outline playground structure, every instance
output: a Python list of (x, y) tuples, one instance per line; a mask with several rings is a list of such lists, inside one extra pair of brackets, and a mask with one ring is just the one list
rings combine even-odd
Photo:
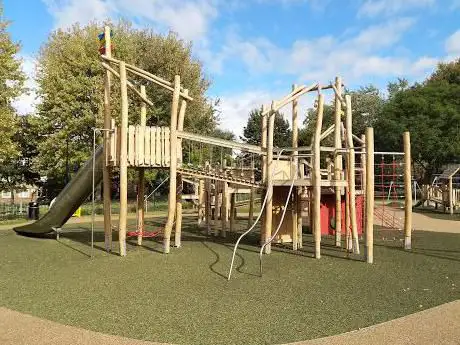
[[(316, 258), (321, 258), (321, 236), (326, 233), (335, 236), (335, 245), (342, 248), (343, 242), (347, 250), (360, 255), (359, 236), (365, 234), (365, 256), (368, 263), (373, 263), (373, 237), (374, 213), (378, 218), (374, 201), (375, 170), (374, 156), (387, 154), (403, 156), (402, 170), (398, 187), (404, 189), (404, 248), (411, 249), (411, 217), (412, 201), (410, 143), (409, 132), (404, 133), (404, 153), (374, 153), (373, 128), (367, 128), (364, 136), (353, 135), (351, 95), (343, 95), (343, 82), (338, 76), (333, 83), (294, 86), (286, 96), (262, 108), (262, 134), (260, 146), (221, 139), (185, 131), (184, 122), (187, 106), (193, 99), (177, 74), (172, 82), (112, 57), (110, 28), (106, 27), (103, 37), (104, 47), (101, 58), (105, 73), (104, 112), (103, 146), (95, 151), (92, 160), (86, 164), (56, 200), (56, 209), (32, 226), (17, 228), (17, 232), (46, 232), (61, 227), (74, 211), (88, 195), (88, 185), (92, 187), (102, 179), (103, 187), (105, 247), (108, 252), (112, 249), (111, 188), (111, 176), (116, 166), (120, 175), (120, 213), (118, 229), (119, 255), (126, 256), (126, 236), (136, 236), (138, 245), (142, 245), (142, 238), (159, 235), (145, 230), (145, 169), (169, 169), (169, 188), (167, 222), (162, 230), (164, 253), (170, 253), (172, 233), (175, 247), (181, 247), (182, 199), (187, 198), (196, 200), (199, 226), (205, 227), (208, 234), (225, 237), (227, 231), (234, 231), (236, 208), (243, 203), (237, 201), (239, 194), (248, 194), (249, 198), (245, 203), (249, 206), (248, 229), (239, 237), (237, 245), (243, 236), (255, 229), (260, 219), (261, 251), (270, 254), (272, 243), (291, 243), (293, 250), (301, 249), (303, 225), (308, 224), (314, 236)], [(128, 81), (128, 73), (172, 92), (170, 127), (146, 127), (146, 109), (153, 104), (147, 96), (145, 84)], [(299, 98), (310, 92), (317, 92), (315, 129), (310, 146), (298, 146), (299, 116)], [(276, 149), (273, 144), (275, 112), (288, 105), (292, 107), (292, 146)], [(127, 197), (128, 167), (138, 170), (138, 195), (137, 228), (133, 233), (127, 230)], [(119, 124), (112, 119), (111, 90), (113, 77), (120, 78), (121, 114)], [(142, 101), (140, 124), (129, 124), (128, 87)], [(333, 124), (323, 131), (324, 93), (332, 90), (335, 104)], [(183, 182), (197, 186), (192, 197), (183, 195)], [(193, 142), (201, 148), (198, 161), (189, 158)], [(260, 212), (254, 221), (254, 205), (257, 193), (262, 195)], [(220, 162), (213, 157), (213, 147), (221, 150)], [(321, 145), (330, 136), (334, 136), (332, 146)], [(242, 164), (233, 164), (237, 153)], [(260, 172), (256, 167), (255, 162), (260, 162)], [(189, 163), (183, 158), (188, 155)]]
[(431, 185), (422, 185), (422, 196), (420, 201), (415, 206), (420, 206), (433, 204), (437, 210), (439, 205), (443, 206), (443, 211), (452, 214), (460, 207), (460, 164), (450, 164), (440, 175), (435, 177)]

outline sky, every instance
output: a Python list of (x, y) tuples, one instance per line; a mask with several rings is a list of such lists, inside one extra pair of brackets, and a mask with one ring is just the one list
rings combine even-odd
[[(4, 0), (4, 16), (11, 21), (10, 32), (14, 40), (21, 41), (23, 68), (29, 77), (28, 87), (36, 87), (33, 78), (35, 56), (51, 31), (57, 28), (67, 28), (75, 22), (85, 23), (95, 20), (126, 18), (132, 21), (139, 27), (150, 27), (162, 34), (172, 29), (181, 37), (192, 42), (194, 56), (202, 61), (206, 75), (213, 83), (207, 95), (213, 99), (220, 99), (220, 124), (240, 136), (250, 110), (282, 97), (290, 91), (293, 84), (308, 85), (319, 81), (324, 86), (340, 74), (348, 88), (352, 88), (372, 84), (384, 91), (387, 83), (401, 77), (413, 82), (422, 80), (431, 73), (439, 62), (452, 60), (460, 56), (460, 0), (21, 0)], [(14, 103), (20, 113), (32, 112), (37, 101), (33, 92), (20, 98)], [(313, 100), (309, 97), (301, 101), (302, 109), (306, 109)], [(284, 113), (289, 120), (289, 108)]]

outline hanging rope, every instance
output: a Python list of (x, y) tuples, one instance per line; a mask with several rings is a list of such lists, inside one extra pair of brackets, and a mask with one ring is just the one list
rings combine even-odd
[[(235, 257), (238, 246), (241, 240), (254, 229), (261, 217), (267, 201), (269, 193), (266, 193), (258, 216), (250, 228), (241, 235), (240, 236), (237, 240), (234, 247), (232, 257), (231, 263), (228, 275), (228, 281), (229, 279), (230, 281), (233, 268), (234, 262)], [(279, 151), (271, 177), (271, 185), (268, 186), (271, 187), (273, 186), (273, 178), (275, 175), (275, 171), (277, 172), (278, 163), (282, 153), (283, 153), (284, 149), (283, 149)]]

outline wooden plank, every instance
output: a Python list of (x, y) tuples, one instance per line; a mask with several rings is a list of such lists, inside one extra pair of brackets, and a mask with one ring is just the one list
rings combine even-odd
[(140, 155), (139, 157), (140, 149), (140, 142), (139, 138), (140, 134), (140, 126), (134, 126), (135, 130), (135, 136), (134, 140), (135, 144), (134, 161), (134, 166), (140, 166), (139, 161)]
[(134, 159), (135, 151), (135, 127), (131, 125), (128, 128), (128, 165), (132, 165), (131, 166), (135, 165)]
[(144, 166), (145, 164), (145, 156), (144, 152), (145, 144), (145, 126), (138, 126), (138, 136), (136, 139), (137, 144), (136, 147), (138, 149), (137, 158), (138, 156), (138, 161), (137, 165), (140, 166)]
[(162, 140), (161, 141), (162, 133), (161, 127), (156, 127), (156, 132), (155, 137), (156, 135), (155, 144), (155, 161), (157, 166), (161, 166), (162, 148), (162, 144), (161, 146)]
[[(171, 153), (170, 146), (170, 129), (167, 127), (165, 127), (164, 130), (164, 154), (164, 166), (169, 166), (170, 164)], [(177, 147), (176, 149), (176, 157), (177, 155)], [(177, 164), (176, 161), (175, 164)]]
[(116, 153), (116, 165), (119, 166), (120, 164), (121, 146), (121, 127), (117, 127), (117, 139), (116, 148), (117, 146)]
[(144, 165), (146, 166), (150, 166), (150, 152), (151, 148), (150, 143), (150, 138), (151, 134), (150, 127), (145, 127), (144, 138), (144, 151), (145, 149), (144, 156)]
[(150, 127), (150, 166), (155, 166), (156, 164), (156, 156), (155, 152), (156, 148), (156, 127)]

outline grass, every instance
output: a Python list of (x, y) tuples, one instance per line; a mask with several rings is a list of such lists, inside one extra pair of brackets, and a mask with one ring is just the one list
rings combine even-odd
[[(101, 332), (154, 341), (187, 344), (268, 344), (289, 342), (336, 334), (385, 321), (460, 298), (460, 235), (417, 231), (413, 235), (414, 248), (410, 253), (401, 249), (400, 234), (376, 231), (375, 246), (375, 265), (369, 265), (333, 246), (332, 238), (324, 238), (321, 260), (312, 259), (313, 243), (310, 235), (305, 235), (303, 249), (297, 253), (281, 247), (275, 248), (272, 255), (264, 257), (264, 276), (259, 276), (257, 236), (250, 237), (239, 249), (233, 278), (229, 283), (226, 277), (235, 236), (231, 234), (224, 240), (204, 235), (185, 217), (183, 235), (183, 248), (173, 250), (170, 255), (160, 255), (161, 244), (153, 240), (145, 240), (145, 247), (135, 247), (133, 239), (128, 246), (128, 256), (124, 258), (102, 252), (103, 234), (97, 227), (95, 259), (89, 260), (89, 224), (70, 225), (59, 242), (51, 239), (21, 237), (10, 231), (0, 232), (0, 305), (44, 318)], [(155, 219), (152, 226), (157, 227), (165, 219)], [(246, 221), (241, 220), (239, 225), (243, 228)]]

